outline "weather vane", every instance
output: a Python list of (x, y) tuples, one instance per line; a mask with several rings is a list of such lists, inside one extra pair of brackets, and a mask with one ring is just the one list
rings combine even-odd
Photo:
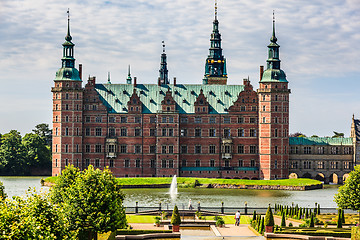
[(215, 0), (215, 18), (217, 18), (217, 0)]
[(165, 43), (166, 42), (162, 41), (163, 52), (165, 53)]
[(275, 13), (274, 15), (275, 10), (273, 10), (273, 22), (275, 22)]
[(68, 21), (70, 18), (70, 16), (69, 7), (67, 11), (68, 17)]

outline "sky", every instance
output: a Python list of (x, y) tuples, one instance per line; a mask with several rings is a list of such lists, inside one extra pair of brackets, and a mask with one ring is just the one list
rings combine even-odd
[[(98, 83), (106, 83), (109, 71), (112, 83), (125, 83), (130, 63), (132, 76), (136, 76), (138, 83), (157, 83), (163, 39), (165, 42), (168, 61), (169, 77), (177, 77), (177, 83), (192, 84), (201, 84), (204, 73), (205, 60), (208, 54), (209, 42), (214, 16), (214, 1), (208, 0), (126, 0), (91, 0), (0, 0), (0, 36), (1, 40), (0, 55), (0, 133), (6, 133), (13, 129), (20, 131), (22, 135), (29, 133), (38, 123), (48, 123), (52, 127), (52, 99), (51, 88), (54, 84), (55, 73), (61, 67), (62, 45), (67, 29), (67, 9), (70, 8), (71, 32), (75, 46), (76, 64), (83, 63), (83, 80), (87, 79), (89, 75), (96, 77)], [(242, 79), (249, 77), (255, 90), (259, 85), (259, 65), (266, 65), (267, 49), (272, 30), (272, 13), (275, 9), (276, 25), (276, 34), (280, 48), (281, 68), (285, 71), (291, 89), (290, 102), (290, 133), (301, 132), (307, 135), (332, 136), (334, 131), (342, 132), (349, 137), (352, 115), (360, 119), (360, 50), (360, 6), (357, 0), (304, 0), (300, 1), (278, 0), (218, 0), (218, 13), (219, 27), (222, 38), (223, 53), (227, 60), (228, 84), (242, 84)]]

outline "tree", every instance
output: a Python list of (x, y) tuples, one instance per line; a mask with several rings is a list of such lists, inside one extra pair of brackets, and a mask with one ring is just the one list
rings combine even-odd
[(295, 132), (297, 133), (293, 133), (288, 136), (290, 137), (306, 137), (306, 135), (300, 132)]
[(254, 209), (252, 221), (256, 221), (256, 211)]
[(27, 161), (30, 166), (44, 167), (49, 168), (51, 167), (51, 152), (49, 147), (44, 144), (44, 140), (38, 135), (33, 133), (27, 133), (22, 139), (22, 143), (24, 146), (26, 150), (27, 156), (28, 161)]
[(281, 227), (286, 227), (286, 222), (285, 215), (284, 211), (282, 214)]
[(181, 224), (181, 220), (180, 215), (178, 209), (179, 208), (175, 205), (172, 215), (171, 220), (171, 224), (174, 225), (179, 225)]
[(94, 168), (91, 164), (85, 171), (81, 172), (75, 171), (73, 166), (66, 168), (59, 177), (59, 181), (56, 183), (61, 185), (52, 189), (51, 192), (53, 202), (61, 207), (68, 225), (69, 231), (78, 231), (78, 239), (95, 239), (97, 233), (101, 233), (127, 227), (125, 211), (122, 204), (124, 197), (116, 180), (108, 168), (103, 171)]
[(0, 180), (0, 201), (2, 201), (6, 199), (7, 195), (5, 192), (5, 187), (4, 187), (2, 182)]
[(274, 220), (272, 212), (270, 205), (269, 204), (265, 217), (265, 226), (274, 226)]
[(314, 227), (315, 225), (314, 217), (314, 213), (311, 213), (310, 222), (309, 227)]
[(343, 224), (342, 215), (342, 209), (338, 209), (338, 217), (337, 224), (337, 228), (342, 228), (342, 222)]
[(21, 140), (21, 136), (19, 132), (15, 130), (12, 130), (8, 133), (3, 135), (1, 139), (0, 154), (0, 169), (3, 168), (3, 174), (10, 175), (25, 175), (28, 171), (26, 159), (26, 150), (22, 144)]
[(360, 165), (354, 167), (354, 170), (349, 173), (349, 176), (345, 182), (345, 184), (339, 188), (338, 192), (335, 196), (335, 201), (337, 204), (339, 208), (346, 209), (356, 210), (359, 211), (359, 217), (360, 215), (360, 191), (357, 190), (360, 189)]
[(46, 145), (51, 146), (52, 135), (52, 131), (53, 130), (49, 129), (49, 125), (45, 123), (42, 123), (35, 126), (35, 129), (31, 130), (37, 135), (41, 137), (39, 138), (42, 138)]

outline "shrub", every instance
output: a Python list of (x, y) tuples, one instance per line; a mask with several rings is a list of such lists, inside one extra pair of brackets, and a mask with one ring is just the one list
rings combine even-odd
[(216, 221), (216, 226), (220, 227), (224, 225), (225, 223), (225, 222), (222, 217), (218, 217)]
[(171, 220), (171, 224), (174, 225), (179, 225), (181, 224), (181, 220), (180, 215), (178, 209), (179, 208), (175, 205), (172, 215)]
[(293, 227), (293, 225), (290, 221), (289, 226), (289, 227)]
[(270, 205), (269, 206), (266, 213), (265, 220), (265, 226), (274, 226), (274, 220), (272, 212)]
[(255, 221), (256, 219), (256, 210), (255, 212), (254, 210), (253, 215), (252, 221)]
[(311, 215), (309, 227), (314, 227), (315, 223), (314, 225), (314, 214), (312, 213)]
[(285, 213), (282, 214), (281, 227), (285, 227), (286, 225)]

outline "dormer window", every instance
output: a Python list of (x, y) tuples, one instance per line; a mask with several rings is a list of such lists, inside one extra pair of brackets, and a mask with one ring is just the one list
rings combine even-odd
[(137, 104), (137, 102), (135, 98), (133, 100), (133, 104)]
[(166, 104), (169, 105), (170, 105), (171, 101), (168, 99), (167, 98)]

